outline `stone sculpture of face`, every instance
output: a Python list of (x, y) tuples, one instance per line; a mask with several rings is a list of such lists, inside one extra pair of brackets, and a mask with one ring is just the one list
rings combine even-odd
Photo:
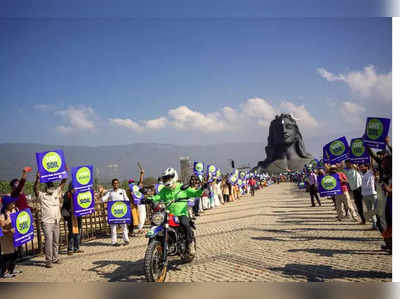
[(291, 120), (287, 118), (284, 117), (276, 123), (276, 127), (274, 131), (275, 135), (275, 139), (277, 144), (282, 144), (289, 145), (293, 144), (296, 140), (296, 128), (295, 123)]

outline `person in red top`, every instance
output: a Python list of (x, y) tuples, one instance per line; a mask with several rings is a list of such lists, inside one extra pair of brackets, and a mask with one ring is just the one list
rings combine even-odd
[(254, 196), (256, 181), (253, 177), (249, 180), (249, 183), (251, 191), (251, 195)]
[(347, 177), (342, 171), (338, 170), (337, 166), (336, 165), (332, 165), (331, 167), (330, 165), (330, 173), (333, 174), (337, 174), (339, 178), (342, 194), (339, 194), (335, 196), (336, 200), (336, 205), (337, 217), (338, 221), (342, 221), (344, 217), (343, 212), (342, 205), (343, 203), (345, 207), (350, 213), (350, 214), (355, 222), (360, 222), (360, 218), (356, 212), (350, 198), (349, 191), (349, 186)]
[(31, 207), (28, 205), (26, 197), (24, 193), (23, 192), (23, 188), (25, 184), (26, 180), (26, 176), (27, 172), (25, 168), (24, 168), (22, 172), (22, 175), (20, 181), (16, 178), (10, 181), (10, 186), (12, 190), (10, 196), (17, 199), (15, 203), (15, 204), (19, 211), (21, 211)]

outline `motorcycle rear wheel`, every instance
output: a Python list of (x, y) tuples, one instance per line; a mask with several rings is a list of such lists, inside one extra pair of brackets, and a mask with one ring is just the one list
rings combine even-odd
[(146, 251), (144, 261), (144, 267), (146, 280), (149, 282), (164, 282), (166, 278), (167, 274), (167, 266), (163, 266), (162, 257), (163, 252), (163, 248), (160, 242), (156, 240), (152, 240), (149, 244)]

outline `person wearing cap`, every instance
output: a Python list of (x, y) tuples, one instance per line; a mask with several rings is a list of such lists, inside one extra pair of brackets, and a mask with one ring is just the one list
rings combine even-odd
[[(58, 256), (59, 242), (59, 237), (60, 233), (59, 229), (61, 217), (60, 204), (63, 198), (63, 191), (67, 179), (63, 179), (57, 187), (53, 182), (47, 182), (46, 185), (45, 192), (39, 191), (39, 184), (40, 174), (38, 171), (34, 185), (34, 193), (40, 204), (41, 218), (41, 224), (43, 229), (45, 240), (45, 254), (46, 268), (52, 268), (52, 264), (62, 264)], [(69, 169), (67, 166), (67, 172)]]
[(16, 276), (17, 272), (21, 274), (21, 271), (15, 271), (16, 262), (18, 255), (17, 250), (14, 246), (13, 236), (15, 232), (15, 228), (12, 225), (10, 214), (18, 212), (18, 208), (16, 206), (16, 202), (17, 198), (6, 196), (2, 197), (2, 206), (0, 216), (0, 225), (4, 234), (0, 238), (1, 251), (0, 262), (0, 269), (1, 267), (0, 277), (5, 278), (11, 278)]
[(329, 169), (330, 173), (333, 174), (337, 174), (339, 178), (340, 185), (342, 192), (342, 194), (337, 194), (335, 197), (336, 201), (336, 205), (337, 217), (338, 221), (342, 221), (344, 217), (343, 213), (342, 204), (346, 207), (345, 208), (349, 210), (350, 214), (352, 217), (353, 221), (357, 222), (360, 220), (359, 217), (356, 212), (350, 199), (349, 190), (348, 179), (341, 169), (339, 171), (337, 166), (335, 165), (331, 165)]
[(359, 224), (365, 224), (366, 222), (364, 215), (363, 208), (363, 203), (362, 199), (363, 197), (361, 193), (362, 177), (360, 173), (358, 171), (355, 165), (353, 164), (352, 163), (350, 159), (345, 160), (345, 166), (346, 166), (343, 170), (348, 179), (349, 185), (350, 188), (349, 193), (352, 199), (353, 199), (358, 211), (358, 213), (361, 219), (361, 223)]

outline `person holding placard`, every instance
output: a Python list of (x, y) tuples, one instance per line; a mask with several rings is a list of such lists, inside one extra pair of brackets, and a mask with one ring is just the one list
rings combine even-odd
[(356, 212), (350, 199), (349, 191), (348, 180), (346, 176), (342, 171), (343, 170), (338, 171), (338, 169), (336, 165), (331, 165), (330, 168), (330, 173), (337, 173), (339, 177), (340, 184), (342, 192), (342, 194), (339, 194), (335, 195), (336, 203), (337, 217), (339, 221), (342, 221), (344, 217), (343, 213), (342, 204), (349, 211), (353, 221), (358, 222), (360, 221), (359, 217)]
[(64, 198), (62, 208), (62, 215), (67, 222), (68, 232), (68, 244), (67, 255), (71, 255), (74, 253), (84, 253), (80, 248), (80, 233), (82, 226), (82, 217), (74, 215), (73, 195), (74, 191), (73, 187), (71, 182), (66, 193), (65, 191)]
[[(105, 192), (103, 186), (99, 187), (99, 192), (103, 202), (114, 201), (128, 201), (129, 203), (129, 199), (126, 193), (126, 191), (120, 188), (120, 184), (119, 180), (115, 178), (112, 182), (113, 189), (106, 192)], [(115, 246), (120, 246), (117, 242), (117, 226), (119, 225), (121, 226), (123, 231), (123, 235), (124, 245), (128, 245), (129, 243), (128, 230), (127, 225), (126, 223), (120, 224), (111, 223), (110, 225), (111, 231), (111, 237), (112, 245)]]
[(367, 208), (367, 213), (368, 217), (372, 222), (372, 229), (377, 229), (377, 219), (376, 215), (377, 197), (375, 178), (373, 171), (370, 169), (369, 165), (361, 164), (359, 167), (362, 174), (362, 180), (361, 191), (363, 198), (363, 200)]
[(10, 278), (15, 277), (16, 274), (14, 270), (15, 269), (16, 261), (18, 256), (16, 248), (14, 246), (14, 237), (15, 229), (12, 225), (11, 214), (19, 211), (15, 204), (17, 199), (9, 196), (2, 197), (2, 205), (0, 217), (0, 225), (4, 234), (0, 238), (1, 249), (0, 266), (1, 268), (0, 277), (6, 278)]
[(349, 191), (351, 197), (354, 201), (361, 219), (361, 223), (359, 224), (365, 224), (366, 222), (364, 215), (363, 208), (362, 195), (361, 193), (362, 177), (361, 175), (356, 168), (356, 166), (352, 163), (350, 159), (347, 159), (345, 162), (346, 167), (343, 170), (347, 177), (348, 178), (350, 190)]
[(57, 187), (53, 182), (47, 182), (46, 185), (45, 192), (39, 191), (39, 186), (40, 174), (38, 171), (34, 185), (34, 191), (36, 198), (39, 202), (41, 207), (41, 223), (45, 238), (45, 251), (46, 267), (51, 268), (53, 263), (58, 264), (62, 264), (58, 257), (59, 239), (59, 228), (61, 216), (60, 208), (60, 204), (63, 197), (63, 192), (65, 184), (68, 179), (64, 178)]
[(11, 193), (11, 197), (13, 197), (17, 199), (15, 204), (17, 208), (21, 211), (31, 207), (28, 205), (26, 197), (23, 191), (24, 185), (25, 185), (27, 172), (29, 172), (32, 170), (31, 167), (24, 167), (22, 171), (22, 175), (20, 179), (15, 178), (10, 181), (10, 186), (12, 190)]

